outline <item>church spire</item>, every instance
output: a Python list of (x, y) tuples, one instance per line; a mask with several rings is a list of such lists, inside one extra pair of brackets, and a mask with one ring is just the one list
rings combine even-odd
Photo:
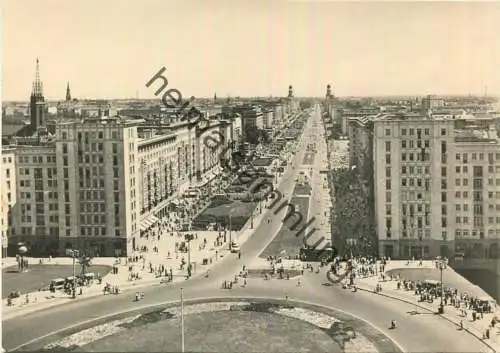
[(43, 94), (43, 85), (40, 78), (39, 65), (39, 61), (37, 57), (36, 62), (36, 69), (35, 78), (33, 82), (32, 91), (30, 99), (30, 115), (31, 125), (33, 129), (37, 129), (40, 127), (45, 125), (45, 100)]
[(69, 82), (67, 82), (66, 97), (66, 101), (71, 101), (71, 94), (70, 89)]
[(43, 83), (41, 82), (39, 68), (39, 60), (37, 56), (36, 63), (36, 67), (35, 78), (33, 82), (32, 89), (32, 96), (39, 97), (43, 97)]

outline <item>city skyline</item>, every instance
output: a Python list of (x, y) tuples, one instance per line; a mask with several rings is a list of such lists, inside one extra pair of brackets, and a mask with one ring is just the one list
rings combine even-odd
[[(164, 65), (170, 88), (179, 89), (184, 96), (206, 97), (249, 96), (285, 97), (288, 85), (293, 85), (296, 97), (324, 96), (327, 83), (332, 85), (334, 94), (341, 96), (448, 95), (495, 95), (500, 94), (500, 75), (493, 64), (500, 59), (500, 44), (494, 37), (500, 30), (500, 24), (494, 21), (500, 14), (500, 5), (495, 3), (349, 3), (262, 1), (248, 2), (150, 1), (146, 3), (118, 2), (75, 1), (70, 4), (49, 0), (42, 4), (31, 1), (4, 3), (4, 56), (2, 101), (27, 101), (35, 71), (35, 60), (39, 56), (41, 78), (44, 83), (44, 93), (48, 100), (63, 99), (69, 80), (74, 97), (111, 99), (128, 98), (154, 99), (153, 91), (145, 87), (146, 80)], [(18, 18), (23, 18), (23, 29), (19, 29)]]

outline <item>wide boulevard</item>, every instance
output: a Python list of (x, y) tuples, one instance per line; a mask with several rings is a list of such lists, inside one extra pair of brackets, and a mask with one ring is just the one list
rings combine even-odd
[[(105, 316), (136, 309), (140, 306), (152, 306), (167, 302), (179, 300), (180, 287), (184, 288), (184, 299), (224, 297), (260, 297), (284, 299), (286, 294), (292, 300), (298, 300), (339, 309), (363, 319), (371, 323), (399, 344), (404, 351), (421, 352), (467, 351), (472, 352), (488, 351), (480, 341), (456, 328), (447, 321), (434, 314), (409, 315), (415, 307), (366, 292), (353, 293), (336, 285), (326, 286), (326, 273), (307, 273), (303, 276), (301, 288), (296, 281), (276, 280), (266, 281), (262, 279), (250, 278), (247, 287), (234, 286), (232, 290), (221, 289), (221, 283), (232, 278), (240, 271), (242, 266), (249, 263), (262, 252), (279, 230), (286, 208), (280, 212), (274, 215), (274, 210), (265, 209), (266, 214), (254, 233), (241, 247), (241, 260), (234, 254), (227, 255), (211, 268), (210, 277), (198, 276), (184, 282), (170, 285), (158, 285), (142, 289), (145, 293), (145, 299), (135, 303), (133, 292), (125, 292), (118, 296), (104, 296), (92, 297), (35, 312), (8, 320), (3, 321), (3, 347), (8, 351), (41, 337), (80, 323)], [(298, 150), (279, 187), (285, 198), (291, 197), (296, 178), (305, 154), (305, 148)], [(307, 123), (302, 137), (303, 141), (311, 137), (313, 121), (320, 122), (321, 109), (317, 105)], [(313, 207), (319, 207), (320, 203), (311, 202), (309, 214), (314, 215), (324, 211)], [(398, 323), (397, 330), (388, 330), (390, 319), (395, 319)]]

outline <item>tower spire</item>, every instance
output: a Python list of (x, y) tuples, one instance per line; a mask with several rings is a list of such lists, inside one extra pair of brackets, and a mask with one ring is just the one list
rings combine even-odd
[(69, 82), (67, 82), (66, 97), (66, 101), (71, 101), (71, 94), (70, 89)]
[(38, 97), (42, 97), (43, 95), (43, 83), (42, 83), (40, 78), (39, 61), (38, 57), (37, 56), (36, 63), (36, 68), (35, 77), (32, 88), (32, 95)]
[(30, 99), (30, 116), (31, 124), (32, 128), (37, 129), (40, 127), (45, 125), (45, 100), (43, 94), (43, 85), (40, 78), (39, 61), (37, 56), (36, 63), (36, 67), (35, 78), (33, 84), (32, 91)]

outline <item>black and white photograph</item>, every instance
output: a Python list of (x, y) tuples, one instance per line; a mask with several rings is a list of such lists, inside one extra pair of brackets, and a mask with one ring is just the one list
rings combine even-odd
[(1, 352), (232, 352), (313, 353), (500, 352), (500, 1), (170, 0), (2, 0), (1, 5), (1, 154), (0, 158), (1, 308)]

